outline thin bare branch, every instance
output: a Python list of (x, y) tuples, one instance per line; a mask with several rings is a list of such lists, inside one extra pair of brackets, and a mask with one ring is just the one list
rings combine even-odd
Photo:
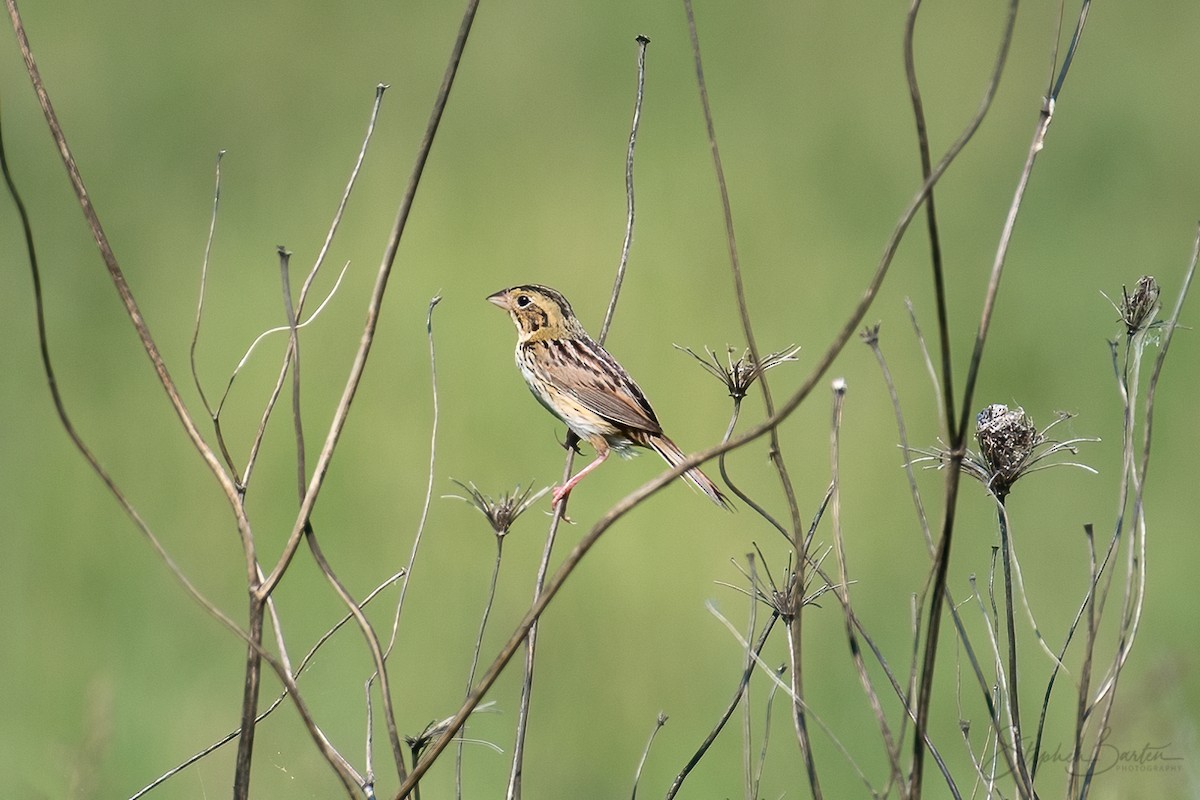
[[(130, 796), (129, 800), (138, 800), (160, 785), (239, 736), (239, 727), (171, 768), (137, 792)], [(293, 680), (298, 679), (316, 654), (333, 635), (352, 619), (352, 614), (346, 614), (323, 634), (309, 650), (293, 672)], [(364, 608), (386, 588), (396, 583), (403, 575), (403, 571), (393, 575), (380, 584), (362, 600), (360, 608)], [(270, 705), (256, 717), (255, 723), (261, 722), (278, 708), (289, 695), (286, 689), (277, 695)], [(359, 785), (365, 785), (363, 780), (347, 762), (345, 767), (351, 771)]]
[[(810, 716), (836, 747), (868, 790), (869, 795), (876, 798), (879, 794), (843, 743), (813, 710), (804, 699), (792, 694), (792, 687), (781, 679), (777, 673), (760, 658), (756, 656), (755, 663), (771, 680), (773, 684), (786, 693), (792, 695), (792, 700), (805, 706), (806, 716)], [(741, 646), (746, 647), (746, 643), (735, 626), (719, 612), (711, 602), (706, 602), (706, 607), (724, 626), (738, 642)]]
[[(302, 286), (296, 305), (296, 317), (301, 318), (312, 285), (324, 261), (340, 223), (363, 164), (374, 132), (384, 93), (389, 87), (385, 84), (377, 84), (374, 99), (366, 132), (357, 157), (319, 253)], [(263, 411), (259, 426), (251, 445), (243, 480), (248, 482), (265, 434), (266, 427), (282, 389), (291, 357), (290, 351), (284, 354), (276, 384)], [(296, 326), (302, 328), (317, 317), (336, 293), (349, 265), (349, 261), (343, 267), (331, 290), (315, 311)], [(272, 329), (260, 335), (252, 344), (235, 369), (225, 390), (225, 397), (229, 394), (234, 376), (242, 367), (255, 347), (264, 337), (280, 329)], [(221, 405), (225, 402), (224, 396)]]
[[(896, 420), (900, 448), (905, 454), (910, 451), (903, 413), (890, 369), (879, 343), (879, 325), (873, 325), (864, 330), (863, 339), (875, 356), (891, 401)], [(934, 553), (934, 547), (928, 519), (912, 467), (912, 459), (905, 458), (903, 465), (920, 526), (930, 555)]]
[(399, 244), (415, 199), (417, 190), (450, 94), (478, 6), (478, 0), (468, 0), (456, 40), (423, 137), (418, 149), (416, 160), (398, 210), (396, 219), (388, 239), (368, 304), (363, 333), (344, 388), (314, 468), (299, 512), (281, 556), (263, 584), (256, 590), (260, 597), (269, 595), (278, 583), (294, 555), (310, 518), (366, 366), (380, 314), (383, 298), (392, 270)]
[[(635, 39), (638, 46), (637, 65), (637, 83), (635, 104), (628, 143), (625, 176), (627, 208), (626, 230), (612, 292), (613, 297), (619, 296), (628, 263), (635, 221), (634, 163), (634, 155), (644, 96), (645, 78), (645, 57), (649, 38), (640, 35)], [(615, 313), (616, 303), (610, 303), (601, 328), (598, 341), (603, 344), (606, 340)]]
[(655, 726), (649, 736), (640, 758), (635, 774), (631, 795), (631, 800), (636, 800), (637, 790), (645, 764), (649, 754), (650, 749), (658, 733), (666, 723), (668, 719), (666, 713), (660, 712), (656, 719)]
[(831, 506), (832, 527), (839, 571), (839, 583), (832, 589), (838, 597), (842, 608), (850, 655), (861, 685), (874, 715), (889, 764), (890, 770), (889, 782), (899, 787), (904, 796), (903, 772), (899, 758), (899, 748), (889, 725), (877, 692), (866, 668), (856, 633), (854, 622), (856, 618), (850, 598), (850, 586), (848, 565), (841, 522), (841, 478), (840, 465), (841, 447), (841, 430), (847, 386), (843, 378), (833, 380), (833, 412), (830, 436), (831, 483), (834, 488)]
[[(731, 204), (716, 134), (714, 118), (705, 80), (698, 32), (691, 0), (683, 0), (688, 25), (696, 77), (723, 213), (728, 256), (742, 330), (755, 365), (762, 363), (753, 330), (738, 253)], [(821, 800), (822, 794), (807, 730), (803, 705), (798, 700), (803, 697), (803, 664), (802, 605), (796, 597), (796, 614), (787, 620), (789, 631), (788, 639), (791, 650), (791, 682), (793, 690), (793, 716), (799, 749), (805, 764), (809, 786), (815, 800)], [(803, 526), (794, 487), (785, 462), (776, 428), (769, 430), (769, 455), (776, 471), (786, 499), (791, 521), (791, 538), (794, 544), (799, 575), (795, 585), (798, 592), (803, 585), (803, 572), (807, 558), (803, 538)], [(768, 381), (764, 373), (760, 378), (766, 414), (773, 417), (775, 409)]]
[[(947, 295), (941, 245), (934, 195), (931, 189), (925, 208), (930, 248), (930, 256), (937, 314), (938, 340), (943, 380), (934, 384), (940, 383), (939, 408), (944, 414), (942, 422), (955, 419), (953, 379)], [(923, 178), (928, 181), (932, 168), (929, 140), (923, 102), (916, 72), (914, 42), (915, 24), (922, 0), (912, 0), (905, 24), (903, 46), (905, 69), (916, 126), (918, 147)], [(954, 440), (952, 431), (946, 431), (947, 438)]]
[[(213, 410), (206, 397), (196, 364), (196, 353), (203, 313), (209, 264), (219, 210), (221, 187), (221, 163), (226, 151), (221, 149), (217, 154), (215, 165), (215, 182), (211, 217), (202, 261), (200, 282), (194, 326), (189, 351), (190, 366), (194, 383), (201, 400), (209, 415), (213, 416)], [(233, 467), (226, 458), (228, 467), (233, 471)]]
[(30, 80), (82, 211), (113, 284), (164, 391), (186, 434), (221, 488), (231, 508), (244, 551), (248, 583), (255, 584), (257, 577), (257, 564), (250, 525), (243, 508), (239, 491), (214, 452), (203, 439), (180, 395), (145, 321), (113, 251), (82, 177), (39, 71), (15, 0), (4, 0)]
[[(650, 40), (638, 35), (637, 82), (635, 105), (627, 151), (626, 172), (627, 215), (625, 236), (616, 276), (598, 341), (601, 346), (606, 340), (620, 295), (626, 269), (635, 221), (635, 209), (633, 176), (634, 156), (644, 94), (645, 70), (645, 53)], [(533, 683), (538, 629), (535, 621), (525, 643), (525, 666), (509, 778), (506, 791), (506, 800), (519, 800), (522, 793), (522, 780), (525, 745)], [(541, 593), (549, 567), (549, 561), (560, 523), (566, 517), (567, 497), (555, 504), (535, 582), (534, 593), (535, 604)], [(571, 476), (578, 437), (569, 430), (565, 444), (567, 451), (563, 473), (563, 485), (567, 484)]]
[[(710, 732), (676, 777), (665, 797), (670, 800), (676, 796), (689, 774), (706, 754), (744, 697), (754, 670), (754, 659), (748, 656), (748, 660), (732, 698)], [(759, 655), (766, 643), (775, 624), (780, 616), (773, 613), (766, 622), (752, 648), (748, 653)], [(752, 606), (757, 604), (752, 600)]]

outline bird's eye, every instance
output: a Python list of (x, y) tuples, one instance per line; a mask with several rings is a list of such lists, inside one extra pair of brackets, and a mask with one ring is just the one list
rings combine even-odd
[(516, 301), (518, 306), (522, 308), (528, 306), (531, 302), (530, 296), (522, 294), (518, 296)]

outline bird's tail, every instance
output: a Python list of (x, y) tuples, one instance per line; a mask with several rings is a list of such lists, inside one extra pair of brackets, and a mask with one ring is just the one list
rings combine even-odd
[[(732, 510), (733, 506), (713, 481), (698, 468), (694, 467), (683, 473), (682, 477), (705, 494), (717, 504), (728, 510)], [(685, 460), (686, 456), (667, 436), (658, 435), (649, 437), (647, 443), (650, 447), (660, 454), (667, 463), (673, 467)]]

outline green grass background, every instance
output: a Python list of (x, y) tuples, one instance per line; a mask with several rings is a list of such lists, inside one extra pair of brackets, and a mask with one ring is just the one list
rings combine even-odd
[[(741, 347), (721, 217), (681, 4), (622, 2), (483, 4), (397, 259), (370, 363), (314, 518), (329, 559), (360, 597), (406, 562), (424, 498), (432, 411), (423, 318), (435, 293), (441, 420), (432, 506), (391, 669), (401, 731), (412, 735), (458, 708), (494, 551), (490, 533), (469, 506), (445, 498), (457, 477), (491, 493), (559, 477), (561, 427), (532, 402), (511, 362), (512, 326), (482, 298), (515, 282), (545, 282), (565, 292), (593, 332), (602, 319), (625, 229), (624, 157), (635, 88), (635, 35), (651, 37), (636, 169), (638, 216), (628, 276), (609, 342), (684, 450), (716, 442), (730, 411), (722, 388), (670, 345)], [(350, 262), (341, 292), (302, 337), (307, 452), (319, 450), (361, 332), (365, 302), (462, 12), (455, 3), (70, 3), (23, 8), (36, 56), (96, 205), (142, 310), (193, 413), (203, 416), (187, 363), (218, 149), (228, 151), (198, 359), (199, 380), (216, 395), (254, 335), (283, 321), (275, 245), (288, 246), (298, 276), (315, 258), (364, 132), (375, 84), (390, 83), (367, 164), (317, 291)], [(1111, 530), (1119, 475), (1120, 408), (1105, 341), (1119, 333), (1108, 295), (1152, 272), (1174, 303), (1200, 214), (1200, 158), (1195, 147), (1198, 6), (1096, 5), (1019, 219), (974, 405), (1019, 404), (1044, 424), (1058, 408), (1077, 413), (1068, 434), (1104, 438), (1080, 453), (1100, 474), (1058, 469), (1021, 481), (1009, 504), (1031, 602), (1050, 642), (1060, 642), (1087, 581), (1083, 523)], [(11, 797), (122, 797), (237, 724), (244, 647), (189, 600), (72, 448), (55, 418), (38, 358), (30, 282), (16, 215), (7, 199), (1, 213), (0, 483), (6, 519), (0, 585), (0, 794)], [(758, 343), (766, 350), (801, 343), (800, 362), (770, 373), (777, 399), (798, 385), (855, 303), (920, 175), (900, 53), (905, 4), (700, 4), (698, 23)], [(647, 762), (641, 793), (660, 796), (733, 692), (743, 654), (703, 605), (708, 598), (741, 626), (748, 615), (732, 565), (758, 541), (777, 577), (784, 571), (784, 543), (746, 509), (727, 517), (678, 484), (659, 494), (609, 532), (544, 616), (525, 776), (527, 798), (624, 796), (657, 712), (670, 716)], [(234, 618), (244, 618), (244, 564), (227, 507), (168, 406), (91, 243), (9, 35), (0, 53), (5, 146), (36, 228), (53, 354), (68, 407), (83, 435), (189, 576)], [(1149, 549), (1146, 611), (1109, 736), (1114, 752), (1157, 746), (1174, 761), (1102, 774), (1095, 797), (1193, 796), (1197, 787), (1196, 490), (1197, 336), (1180, 330), (1160, 386), (1148, 499)], [(843, 433), (843, 518), (857, 609), (896, 669), (904, 671), (910, 647), (909, 597), (921, 589), (928, 562), (904, 479), (891, 408), (870, 351), (852, 342), (833, 369), (850, 384)], [(993, 113), (938, 189), (960, 386), (997, 240), (1047, 83), (1056, 6), (1024, 6)], [(948, 146), (977, 107), (1003, 21), (1001, 4), (935, 4), (923, 11), (916, 46), (935, 152)], [(928, 336), (934, 333), (927, 241), (914, 229), (866, 321), (880, 321), (914, 444), (933, 445), (939, 433), (934, 397), (902, 301), (911, 298)], [(881, 745), (849, 661), (840, 615), (831, 599), (808, 617), (806, 678), (811, 704), (878, 785), (886, 774)], [(330, 738), (361, 769), (365, 653), (349, 628), (325, 649), (301, 685)], [(288, 707), (259, 727), (253, 788), (257, 797), (331, 797), (338, 787)], [(271, 563), (292, 524), (296, 501), (292, 431), (280, 408), (249, 501), (260, 554)], [(829, 482), (829, 393), (818, 390), (781, 431), (806, 521)], [(546, 522), (544, 502), (511, 533), (483, 658), (489, 659), (527, 606)], [(296, 658), (342, 611), (303, 550), (276, 595)], [(950, 586), (963, 597), (971, 574), (985, 575), (996, 534), (989, 500), (971, 483), (963, 494)], [(605, 508), (662, 469), (651, 456), (605, 467), (576, 492), (562, 553)], [(956, 700), (955, 647), (944, 640), (933, 731), (969, 788), (957, 720), (971, 718), (977, 742), (985, 724), (970, 681)], [(285, 342), (264, 344), (237, 381), (222, 421), (240, 464)], [(732, 727), (684, 788), (686, 798), (741, 796), (741, 746)], [(777, 704), (761, 796), (806, 796), (792, 734)], [(229, 791), (232, 747), (169, 782), (157, 798), (217, 797)], [(475, 719), (469, 734), (511, 749), (520, 671), (511, 667), (492, 691), (500, 712)], [(730, 457), (731, 470), (780, 516), (783, 498), (760, 443)], [(825, 734), (815, 734), (826, 797), (864, 796), (865, 788)], [(470, 747), (465, 767), (468, 796), (496, 796), (507, 774), (508, 756)], [(1023, 626), (1024, 702), (1031, 715), (1050, 667)], [(1053, 708), (1047, 747), (1067, 746), (1072, 698), (1068, 681)], [(448, 760), (425, 781), (427, 797), (450, 795)], [(941, 475), (922, 473), (926, 504), (938, 516)], [(756, 752), (767, 684), (755, 684)], [(1060, 794), (1062, 767), (1048, 766), (1046, 795)], [(746, 404), (747, 423), (763, 413), (757, 390)], [(386, 738), (378, 731), (377, 768), (386, 776)], [(386, 630), (393, 591), (372, 616)], [(928, 796), (947, 796), (932, 772)]]

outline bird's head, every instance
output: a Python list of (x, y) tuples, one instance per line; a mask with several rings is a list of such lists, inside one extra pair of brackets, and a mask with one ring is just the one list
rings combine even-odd
[(560, 338), (576, 338), (585, 334), (568, 301), (562, 294), (553, 289), (538, 285), (520, 285), (496, 292), (488, 297), (488, 301), (508, 311), (517, 329), (521, 342)]

